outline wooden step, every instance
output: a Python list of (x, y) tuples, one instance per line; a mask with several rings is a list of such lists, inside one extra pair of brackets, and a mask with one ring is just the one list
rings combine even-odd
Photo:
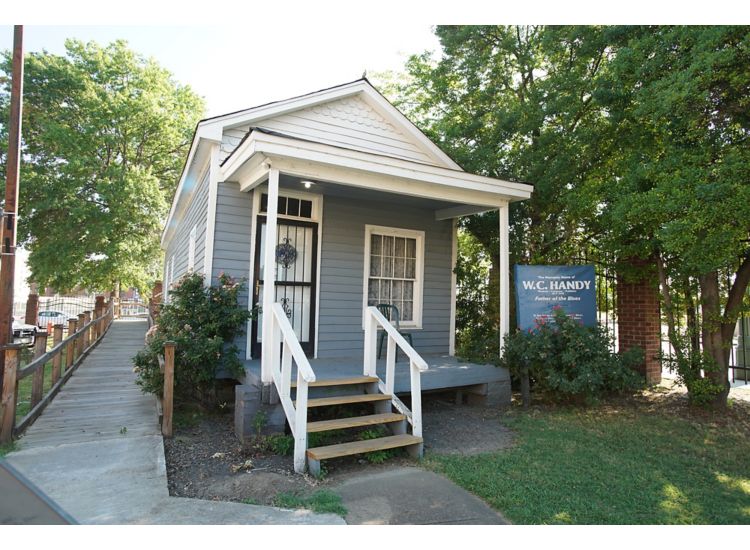
[[(309, 387), (323, 387), (336, 386), (351, 385), (375, 383), (379, 381), (379, 377), (363, 376), (355, 376), (353, 377), (327, 379), (317, 380), (314, 382), (308, 384)], [(291, 387), (296, 387), (297, 383), (293, 380)]]
[(365, 403), (372, 402), (384, 401), (393, 399), (391, 395), (377, 393), (377, 394), (348, 395), (322, 398), (310, 399), (308, 401), (308, 408), (345, 404)]
[(350, 428), (396, 422), (406, 419), (406, 415), (395, 413), (384, 413), (371, 415), (323, 421), (312, 422), (308, 423), (307, 428), (308, 433)]
[(408, 434), (397, 435), (373, 439), (326, 446), (307, 449), (307, 458), (317, 461), (333, 458), (381, 450), (403, 447), (422, 443), (424, 439)]

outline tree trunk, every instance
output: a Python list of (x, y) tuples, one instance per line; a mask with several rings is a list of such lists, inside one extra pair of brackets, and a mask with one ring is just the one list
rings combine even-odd
[(702, 320), (703, 350), (713, 363), (712, 367), (705, 373), (707, 378), (724, 389), (716, 397), (713, 402), (714, 407), (726, 407), (730, 385), (728, 379), (728, 367), (731, 345), (731, 337), (728, 343), (723, 337), (718, 271), (715, 271), (700, 277)]

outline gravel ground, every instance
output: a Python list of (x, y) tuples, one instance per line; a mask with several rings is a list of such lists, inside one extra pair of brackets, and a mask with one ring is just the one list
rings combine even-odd
[[(176, 426), (173, 439), (164, 439), (170, 495), (213, 500), (226, 500), (271, 505), (276, 495), (282, 492), (302, 492), (337, 484), (360, 474), (370, 474), (384, 469), (415, 464), (405, 453), (392, 457), (383, 464), (372, 464), (360, 457), (349, 457), (328, 461), (324, 464), (327, 474), (322, 480), (294, 474), (291, 457), (271, 454), (260, 446), (242, 445), (233, 434), (233, 414), (205, 414), (196, 418), (190, 426)], [(454, 404), (443, 394), (425, 396), (423, 403), (423, 414), (426, 454), (472, 454), (503, 449), (512, 444), (512, 433), (501, 424), (502, 410)]]

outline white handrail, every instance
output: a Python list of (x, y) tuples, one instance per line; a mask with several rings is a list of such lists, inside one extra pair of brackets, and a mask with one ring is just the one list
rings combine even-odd
[(274, 303), (272, 309), (284, 341), (288, 343), (290, 350), (300, 372), (301, 372), (305, 381), (310, 382), (315, 382), (316, 377), (293, 329), (283, 309), (279, 303)]
[[(264, 343), (264, 353), (271, 353), (270, 363), (272, 379), (277, 389), (279, 397), (295, 441), (294, 452), (294, 466), (297, 473), (304, 473), (306, 465), (307, 432), (308, 385), (316, 380), (315, 374), (283, 309), (279, 303), (274, 303), (269, 318), (273, 329), (269, 331), (272, 341)], [(291, 400), (291, 382), (292, 360), (297, 364), (296, 401)], [(281, 357), (278, 352), (279, 344), (283, 345)]]
[[(382, 327), (386, 334), (388, 341), (386, 359), (386, 366), (385, 381), (380, 380), (379, 387), (384, 394), (391, 395), (391, 404), (405, 416), (412, 427), (412, 435), (422, 437), (421, 390), (421, 373), (429, 369), (426, 362), (403, 337), (376, 307), (371, 306), (366, 309), (365, 331), (364, 370), (364, 375), (378, 377), (377, 368), (376, 346), (378, 326)], [(395, 385), (395, 368), (397, 345), (409, 359), (410, 367), (411, 410), (399, 399), (394, 395)]]
[(377, 322), (395, 342), (416, 366), (422, 372), (428, 370), (428, 364), (413, 348), (396, 329), (375, 306), (368, 306), (367, 311)]

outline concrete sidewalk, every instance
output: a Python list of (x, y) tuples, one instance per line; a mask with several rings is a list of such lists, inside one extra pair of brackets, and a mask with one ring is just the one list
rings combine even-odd
[(142, 393), (135, 383), (132, 358), (142, 346), (147, 324), (141, 320), (119, 320), (114, 322), (106, 336), (90, 354), (42, 415), (18, 442), (18, 450), (6, 456), (7, 461), (27, 477), (80, 523), (95, 524), (344, 524), (339, 516), (225, 502), (218, 502), (170, 497), (168, 493), (163, 441), (158, 427), (155, 397)]
[(482, 500), (459, 487), (452, 482), (434, 473), (411, 467), (401, 467), (374, 473), (357, 475), (329, 489), (341, 496), (343, 504), (348, 510), (346, 518), (348, 524), (423, 525), (500, 525), (509, 523)]

